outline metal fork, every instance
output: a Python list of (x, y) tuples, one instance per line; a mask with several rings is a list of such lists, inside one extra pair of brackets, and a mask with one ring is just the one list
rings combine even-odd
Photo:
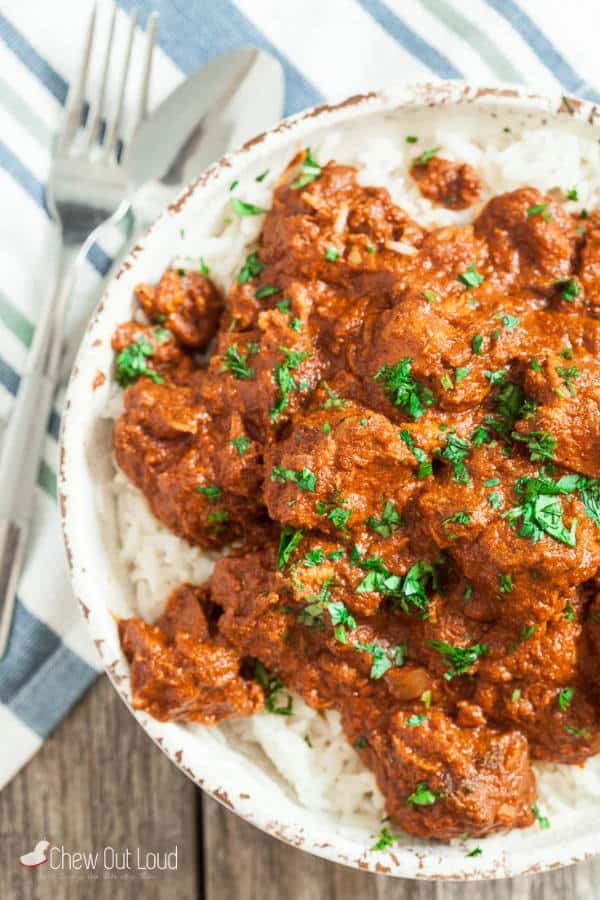
[[(138, 10), (130, 15), (125, 55), (122, 65), (116, 107), (105, 112), (107, 86), (116, 28), (117, 7), (113, 6), (101, 72), (100, 87), (82, 126), (87, 76), (94, 45), (97, 11), (94, 4), (88, 24), (79, 72), (69, 89), (62, 128), (58, 139), (46, 190), (48, 208), (59, 229), (61, 243), (55, 288), (42, 308), (16, 402), (6, 431), (0, 462), (0, 660), (6, 650), (15, 601), (16, 591), (31, 523), (37, 476), (59, 370), (66, 308), (78, 268), (96, 238), (99, 228), (109, 220), (117, 221), (129, 207), (127, 178), (121, 164), (127, 151), (126, 145), (119, 147), (118, 140), (128, 80)], [(144, 65), (137, 97), (132, 133), (146, 115), (147, 102), (157, 18), (154, 12), (148, 22)]]

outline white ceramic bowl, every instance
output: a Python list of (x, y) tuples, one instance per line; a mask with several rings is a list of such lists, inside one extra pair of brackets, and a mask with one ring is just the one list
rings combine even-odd
[[(131, 316), (133, 287), (141, 281), (155, 282), (177, 253), (180, 229), (193, 229), (197, 235), (207, 235), (234, 179), (252, 176), (291, 157), (299, 147), (314, 145), (330, 128), (350, 128), (373, 134), (383, 124), (398, 119), (409, 134), (418, 126), (450, 124), (483, 134), (491, 126), (547, 125), (599, 137), (598, 110), (591, 104), (559, 97), (546, 98), (507, 88), (475, 88), (456, 83), (440, 83), (395, 88), (349, 99), (340, 105), (319, 107), (289, 119), (205, 171), (150, 229), (112, 280), (88, 327), (69, 386), (62, 429), (60, 479), (60, 498), (65, 541), (75, 594), (110, 679), (125, 702), (130, 703), (128, 665), (121, 651), (112, 611), (127, 609), (127, 576), (117, 561), (114, 531), (99, 514), (98, 493), (112, 476), (110, 423), (103, 418), (112, 370), (111, 336), (116, 325)], [(189, 729), (182, 725), (158, 723), (142, 712), (133, 712), (139, 723), (171, 759), (202, 788), (251, 823), (277, 837), (311, 853), (358, 868), (401, 877), (432, 879), (486, 879), (540, 871), (576, 861), (600, 852), (600, 831), (594, 805), (582, 797), (576, 813), (554, 821), (551, 830), (528, 829), (486, 839), (484, 855), (468, 859), (464, 847), (414, 840), (383, 853), (369, 851), (373, 831), (339, 822), (335, 817), (309, 811), (298, 804), (279, 779), (232, 747), (223, 745), (211, 729)], [(98, 372), (107, 378), (99, 387)]]

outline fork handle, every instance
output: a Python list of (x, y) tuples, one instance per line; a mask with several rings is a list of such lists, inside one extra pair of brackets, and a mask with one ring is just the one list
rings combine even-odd
[(63, 248), (55, 290), (49, 297), (42, 310), (29, 355), (27, 370), (21, 379), (18, 394), (4, 437), (0, 460), (0, 660), (5, 652), (14, 606), (18, 579), (24, 559), (26, 542), (32, 518), (36, 484), (55, 388), (63, 336), (64, 315), (74, 279), (74, 254)]

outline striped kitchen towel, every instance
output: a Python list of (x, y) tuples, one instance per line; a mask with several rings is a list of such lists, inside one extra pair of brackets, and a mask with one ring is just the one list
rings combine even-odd
[[(186, 74), (217, 55), (241, 45), (257, 45), (277, 55), (286, 70), (286, 114), (326, 100), (333, 100), (391, 82), (427, 80), (433, 76), (489, 83), (502, 80), (548, 90), (561, 86), (566, 92), (600, 102), (596, 39), (596, 1), (584, 0), (571, 4), (556, 0), (420, 0), (212, 0), (211, 4), (181, 0), (119, 0), (122, 15), (138, 6), (142, 28), (153, 7), (161, 13), (151, 103), (159, 102)], [(43, 194), (52, 145), (70, 79), (77, 68), (80, 41), (92, 0), (55, 0), (51, 3), (4, 0), (0, 23), (0, 120), (3, 124), (0, 149), (3, 206), (0, 299), (0, 420), (8, 418), (30, 345), (40, 301), (51, 281), (55, 235)], [(35, 525), (22, 578), (8, 654), (0, 664), (0, 788), (26, 762), (97, 675), (98, 662), (70, 593), (56, 511), (56, 454), (61, 402), (59, 395), (49, 425), (44, 459), (40, 468)], [(73, 302), (73, 319), (88, 307), (110, 263), (108, 248), (94, 248)], [(137, 34), (135, 53), (142, 54), (143, 38)]]

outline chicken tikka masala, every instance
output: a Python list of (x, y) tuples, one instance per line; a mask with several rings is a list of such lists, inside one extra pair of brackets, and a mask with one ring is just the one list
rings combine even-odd
[[(114, 335), (117, 381), (127, 388), (113, 438), (117, 465), (144, 494), (154, 515), (173, 533), (204, 550), (225, 550), (206, 585), (183, 584), (170, 595), (163, 616), (153, 626), (136, 617), (119, 623), (122, 646), (130, 662), (134, 705), (159, 719), (211, 724), (263, 710), (293, 716), (293, 692), (315, 709), (337, 708), (348, 740), (375, 774), (391, 819), (412, 835), (444, 839), (527, 826), (538, 816), (532, 759), (579, 764), (600, 750), (600, 405), (600, 212), (568, 214), (561, 199), (527, 186), (492, 198), (469, 225), (424, 229), (392, 201), (386, 189), (359, 185), (355, 168), (331, 162), (321, 167), (308, 150), (294, 159), (275, 189), (258, 248), (249, 254), (225, 300), (201, 260), (201, 271), (168, 269), (157, 286), (141, 285), (136, 292), (145, 320), (127, 322)], [(480, 196), (479, 177), (470, 167), (441, 159), (437, 150), (416, 160), (411, 173), (424, 196), (455, 209), (468, 207)], [(257, 215), (266, 212), (232, 195), (232, 215)]]

